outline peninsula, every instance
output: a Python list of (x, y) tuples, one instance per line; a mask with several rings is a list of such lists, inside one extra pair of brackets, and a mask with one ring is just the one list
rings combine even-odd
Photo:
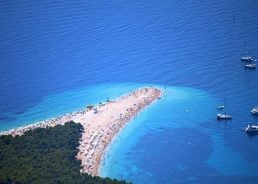
[(25, 134), (26, 131), (41, 127), (41, 128), (52, 127), (58, 125), (63, 125), (69, 121), (73, 121), (82, 125), (83, 129), (81, 138), (79, 142), (79, 150), (77, 155), (77, 159), (81, 160), (81, 173), (87, 173), (91, 175), (99, 175), (99, 168), (101, 161), (101, 159), (108, 145), (120, 129), (143, 109), (161, 96), (161, 90), (157, 88), (153, 87), (143, 87), (145, 88), (140, 88), (121, 97), (115, 100), (109, 100), (96, 106), (90, 105), (83, 109), (79, 111), (70, 113), (56, 118), (54, 118), (34, 124), (19, 128), (13, 129), (6, 131), (0, 133), (0, 135), (12, 135), (12, 136)]

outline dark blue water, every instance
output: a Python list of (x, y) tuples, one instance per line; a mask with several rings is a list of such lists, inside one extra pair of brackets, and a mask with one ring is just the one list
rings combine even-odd
[[(257, 71), (245, 70), (239, 58), (244, 51), (244, 44), (246, 40), (248, 52), (258, 59), (258, 1), (222, 1), (197, 1), (121, 1), (117, 2), (99, 1), (54, 2), (50, 1), (39, 2), (29, 1), (18, 2), (0, 1), (0, 129), (6, 129), (58, 115), (81, 108), (88, 103), (97, 103), (107, 97), (113, 98), (137, 87), (152, 84), (167, 88), (166, 97), (142, 113), (127, 126), (128, 131), (121, 134), (103, 168), (103, 175), (131, 180), (137, 183), (247, 183), (254, 183), (258, 178), (258, 151), (256, 147), (258, 136), (250, 137), (240, 131), (249, 122), (258, 123), (258, 119), (250, 116), (249, 110), (258, 103), (258, 94)], [(233, 121), (226, 124), (215, 121), (216, 106), (222, 102), (226, 98), (233, 116)]]

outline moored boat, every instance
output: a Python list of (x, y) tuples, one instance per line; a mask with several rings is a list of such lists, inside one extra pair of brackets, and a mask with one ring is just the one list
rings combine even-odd
[(244, 55), (241, 57), (240, 58), (241, 61), (245, 61), (249, 62), (254, 61), (254, 58), (248, 54), (246, 44), (246, 40), (245, 43), (245, 55)]
[(231, 115), (223, 114), (219, 114), (221, 113), (217, 114), (217, 120), (231, 120), (232, 118), (232, 116)]
[(217, 110), (220, 110), (224, 109), (224, 105), (219, 105), (217, 108)]
[(232, 116), (228, 114), (227, 113), (227, 108), (228, 108), (226, 104), (226, 100), (224, 98), (224, 104), (226, 105), (221, 105), (217, 107), (217, 110), (221, 110), (224, 109), (224, 113), (218, 113), (217, 116), (217, 120), (231, 120), (232, 118)]
[(247, 64), (246, 63), (245, 68), (250, 69), (256, 69), (256, 64)]
[(249, 62), (254, 61), (254, 57), (253, 59), (252, 56), (246, 55), (248, 56), (243, 56), (239, 59), (242, 61), (248, 61)]
[(258, 115), (258, 106), (256, 106), (250, 111), (252, 115)]
[(258, 133), (258, 126), (256, 125), (248, 124), (246, 128), (244, 128), (244, 130), (245, 132), (250, 134), (257, 133)]

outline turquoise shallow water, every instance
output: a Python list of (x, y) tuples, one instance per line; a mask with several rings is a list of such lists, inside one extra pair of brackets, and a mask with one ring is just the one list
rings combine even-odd
[[(105, 176), (122, 179), (126, 179), (135, 183), (174, 183), (201, 182), (205, 183), (218, 179), (223, 182), (227, 182), (236, 180), (241, 183), (248, 182), (257, 177), (258, 165), (257, 150), (254, 146), (257, 137), (251, 138), (241, 131), (241, 126), (237, 124), (234, 120), (229, 122), (217, 122), (216, 117), (217, 110), (216, 109), (217, 105), (221, 103), (221, 100), (202, 90), (192, 88), (171, 86), (157, 85), (151, 85), (161, 88), (163, 91), (162, 99), (156, 101), (141, 112), (122, 129), (109, 146), (104, 157), (104, 161), (100, 169), (101, 176)], [(151, 84), (129, 83), (104, 83), (106, 84), (93, 85), (52, 95), (46, 97), (35, 106), (18, 115), (14, 121), (10, 122), (6, 122), (6, 127), (2, 125), (2, 129), (24, 125), (34, 120), (42, 120), (84, 108), (86, 104), (97, 104), (104, 101), (108, 98), (113, 99), (125, 94), (139, 87), (147, 86)]]
[[(218, 123), (215, 117), (218, 100), (210, 95), (206, 92), (191, 88), (162, 86), (167, 90), (162, 99), (149, 107), (128, 124), (126, 127), (115, 140), (113, 145), (109, 147), (109, 151), (106, 156), (105, 161), (101, 172), (103, 176), (111, 176), (117, 178), (127, 178), (131, 181), (145, 183), (201, 182), (206, 183), (218, 178), (222, 181), (226, 182), (233, 181), (236, 176), (256, 177), (258, 166), (252, 161), (257, 160), (255, 148), (251, 148), (253, 156), (253, 160), (249, 160), (252, 155), (246, 154), (242, 154), (228, 144), (224, 139), (230, 139), (227, 135), (223, 134), (233, 122), (223, 123)], [(242, 135), (242, 141), (245, 141), (247, 137)], [(235, 134), (243, 134), (240, 129)], [(235, 141), (233, 136), (230, 141)], [(225, 129), (221, 132), (217, 129)], [(199, 173), (204, 170), (206, 173)]]
[(143, 84), (135, 84), (131, 83), (123, 84), (111, 83), (109, 84), (105, 84), (86, 86), (86, 87), (73, 90), (68, 90), (64, 92), (47, 96), (45, 97), (34, 106), (27, 109), (24, 112), (17, 114), (14, 120), (7, 121), (3, 121), (1, 125), (0, 130), (6, 130), (15, 127), (47, 119), (65, 114), (70, 112), (77, 111), (81, 109), (86, 107), (86, 105), (91, 104), (97, 104), (106, 101), (107, 98), (113, 99), (125, 94), (139, 87), (143, 86)]
[[(256, 147), (258, 136), (250, 137), (240, 130), (250, 122), (258, 124), (258, 118), (249, 115), (251, 108), (258, 103), (258, 74), (256, 70), (244, 70), (244, 64), (238, 58), (243, 54), (245, 41), (249, 53), (258, 59), (258, 2), (254, 0), (240, 1), (207, 1), (197, 2), (192, 0), (186, 1), (116, 1), (46, 1), (39, 2), (26, 0), (21, 2), (0, 1), (0, 130), (8, 129), (83, 108), (87, 103), (95, 103), (119, 96), (140, 86), (154, 84), (168, 89), (164, 98), (146, 109), (130, 122), (112, 147), (103, 170), (103, 175), (131, 180), (135, 183), (255, 183), (257, 179), (258, 151)], [(234, 120), (228, 123), (218, 122), (215, 119), (217, 105), (221, 104), (225, 97)]]

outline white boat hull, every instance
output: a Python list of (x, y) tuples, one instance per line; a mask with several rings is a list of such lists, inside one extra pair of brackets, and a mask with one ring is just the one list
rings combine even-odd
[(251, 134), (257, 134), (258, 132), (258, 126), (256, 125), (248, 125), (244, 130), (246, 133)]
[(246, 67), (244, 68), (251, 69), (256, 69), (256, 65), (254, 64), (249, 64), (244, 66)]
[(217, 120), (231, 120), (232, 118), (232, 116), (224, 114), (217, 114)]

